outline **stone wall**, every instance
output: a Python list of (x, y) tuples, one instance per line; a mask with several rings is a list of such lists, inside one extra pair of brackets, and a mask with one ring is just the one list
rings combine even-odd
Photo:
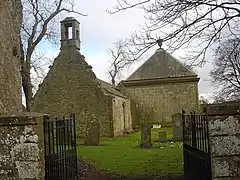
[(34, 180), (38, 179), (40, 180), (44, 180), (44, 149), (43, 120), (43, 116), (35, 113), (28, 113), (26, 114), (22, 114), (9, 117), (0, 117), (0, 180)]
[(22, 17), (22, 13), (21, 2), (20, 0), (1, 0), (0, 3), (0, 62), (0, 104), (0, 114), (11, 113), (19, 111), (21, 108), (21, 86), (20, 65), (20, 43), (19, 39), (20, 35), (20, 29)]
[(228, 105), (209, 105), (207, 108), (207, 112), (209, 115), (209, 130), (210, 140), (211, 154), (212, 168), (213, 180), (223, 180), (228, 179), (234, 180), (240, 179), (240, 105)]
[(132, 120), (131, 115), (130, 100), (122, 97), (115, 96), (115, 98), (113, 98), (112, 106), (113, 112), (113, 132), (114, 136), (118, 136), (122, 135), (126, 132), (131, 132), (132, 130)]
[(167, 124), (172, 122), (171, 116), (176, 113), (180, 113), (184, 108), (186, 111), (190, 111), (198, 106), (198, 87), (197, 82), (186, 82), (178, 83), (174, 83), (164, 83), (140, 85), (130, 85), (124, 84), (123, 92), (130, 97), (130, 99), (136, 103), (136, 107), (137, 113), (141, 116), (137, 119), (141, 120), (143, 115), (142, 112), (149, 111), (151, 119), (148, 121), (155, 123)]
[(39, 112), (47, 113), (56, 116), (61, 116), (72, 113), (76, 113), (76, 124), (77, 136), (81, 137), (85, 135), (85, 131), (86, 123), (93, 115), (99, 119), (102, 125), (102, 130), (101, 134), (104, 136), (108, 136), (111, 135), (109, 118), (110, 114), (109, 102), (111, 98), (105, 96), (100, 84), (97, 80), (95, 75), (91, 69), (91, 67), (86, 62), (84, 58), (76, 48), (72, 48), (68, 47), (61, 51), (58, 56), (55, 60), (53, 65), (50, 69), (46, 77), (43, 82), (40, 86), (34, 98), (35, 99), (33, 105), (34, 111)]

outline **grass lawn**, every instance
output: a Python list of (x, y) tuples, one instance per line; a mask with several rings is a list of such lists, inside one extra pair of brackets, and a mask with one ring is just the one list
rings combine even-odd
[[(140, 132), (135, 132), (125, 137), (111, 138), (101, 138), (101, 146), (78, 146), (78, 157), (85, 158), (91, 163), (95, 165), (99, 170), (123, 174), (135, 174), (139, 175), (144, 174), (160, 174), (179, 173), (183, 172), (183, 162), (182, 143), (173, 143), (169, 142), (165, 143), (157, 143), (153, 142), (153, 149), (142, 149), (139, 147), (140, 141)], [(156, 133), (160, 130), (153, 129), (152, 132), (152, 141), (156, 140), (158, 135)], [(172, 137), (172, 128), (164, 128), (164, 130), (168, 132), (168, 138)]]

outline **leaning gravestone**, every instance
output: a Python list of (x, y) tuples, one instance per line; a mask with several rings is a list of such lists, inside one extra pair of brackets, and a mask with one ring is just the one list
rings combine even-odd
[(95, 146), (99, 145), (100, 141), (101, 124), (99, 120), (97, 118), (93, 117), (94, 118), (90, 118), (92, 119), (87, 121), (87, 122), (85, 138), (85, 143), (83, 144), (87, 145), (90, 145)]
[(140, 146), (143, 148), (150, 148), (152, 147), (151, 138), (151, 131), (152, 125), (144, 124), (143, 126), (142, 124), (141, 131), (141, 142)]
[(173, 132), (173, 136), (172, 140), (175, 141), (182, 141), (183, 137), (182, 121), (182, 117), (181, 113), (177, 113), (173, 115), (172, 116)]

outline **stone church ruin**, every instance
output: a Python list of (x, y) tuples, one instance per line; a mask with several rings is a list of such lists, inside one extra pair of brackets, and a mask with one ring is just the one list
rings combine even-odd
[[(92, 70), (92, 67), (85, 61), (85, 57), (80, 52), (79, 22), (75, 19), (71, 17), (68, 17), (61, 22), (61, 50), (50, 69), (46, 77), (40, 86), (34, 98), (33, 109), (37, 112), (49, 113), (54, 116), (62, 116), (71, 113), (76, 113), (76, 129), (78, 137), (84, 137), (88, 128), (86, 128), (87, 124), (94, 118), (98, 118), (101, 125), (101, 136), (118, 136), (124, 133), (132, 130), (130, 106), (130, 100), (109, 84), (103, 81), (98, 79)], [(70, 30), (72, 31), (70, 40)]]

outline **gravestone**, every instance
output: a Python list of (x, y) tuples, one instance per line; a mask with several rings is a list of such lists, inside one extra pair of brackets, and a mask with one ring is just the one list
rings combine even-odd
[(158, 139), (157, 142), (167, 142), (167, 132), (163, 131), (160, 131), (158, 135)]
[(100, 141), (101, 124), (99, 120), (97, 118), (93, 117), (91, 120), (87, 121), (86, 131), (85, 138), (85, 143), (83, 144), (88, 145), (95, 146), (99, 145)]
[(151, 138), (151, 131), (152, 125), (144, 124), (141, 128), (141, 142), (140, 146), (143, 148), (150, 148), (152, 147)]
[(182, 130), (183, 132), (182, 125), (182, 117), (181, 113), (177, 113), (173, 115), (172, 116), (173, 132), (173, 136), (172, 140), (175, 141), (181, 141), (183, 138), (183, 134)]

